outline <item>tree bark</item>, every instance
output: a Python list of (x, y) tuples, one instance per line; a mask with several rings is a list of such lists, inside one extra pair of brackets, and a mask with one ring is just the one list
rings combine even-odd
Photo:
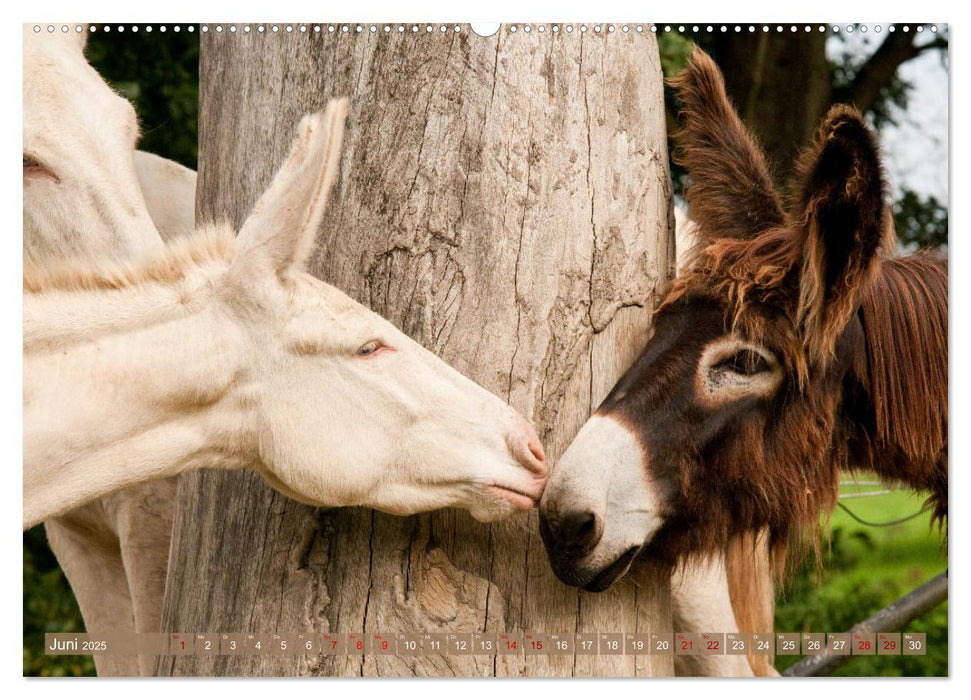
[[(202, 35), (198, 220), (227, 217), (238, 227), (286, 154), (297, 120), (335, 96), (348, 95), (352, 104), (339, 179), (310, 270), (386, 317), (462, 372), (506, 400), (535, 423), (553, 462), (646, 342), (653, 303), (673, 274), (674, 246), (659, 55), (650, 33), (499, 33), (487, 39), (462, 31), (354, 32), (349, 32), (217, 34)], [(552, 574), (538, 535), (536, 511), (488, 526), (452, 510), (402, 519), (363, 509), (314, 510), (271, 491), (256, 474), (200, 472), (181, 478), (162, 629), (186, 632), (671, 632), (668, 577), (642, 566), (605, 594), (589, 594), (564, 586)], [(161, 675), (670, 675), (670, 656), (456, 656), (160, 656)]]

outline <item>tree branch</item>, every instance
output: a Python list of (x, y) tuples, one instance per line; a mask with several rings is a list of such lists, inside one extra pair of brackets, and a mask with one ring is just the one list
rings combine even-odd
[(918, 46), (913, 43), (918, 34), (897, 32), (889, 35), (877, 50), (858, 71), (853, 81), (849, 85), (833, 90), (833, 103), (851, 103), (864, 112), (872, 108), (879, 96), (881, 90), (890, 84), (900, 65), (914, 58), (926, 50), (948, 48), (947, 38), (940, 37), (926, 44)]

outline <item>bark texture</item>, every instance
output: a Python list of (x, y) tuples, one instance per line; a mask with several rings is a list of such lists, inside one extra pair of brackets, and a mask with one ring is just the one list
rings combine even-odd
[[(238, 227), (283, 160), (299, 117), (344, 94), (352, 99), (341, 172), (311, 265), (312, 272), (369, 306), (533, 420), (553, 462), (647, 340), (653, 302), (673, 273), (674, 247), (659, 52), (650, 33), (510, 33), (507, 27), (487, 39), (462, 31), (354, 32), (341, 32), (204, 34), (202, 38), (198, 220), (227, 217)], [(204, 472), (183, 476), (180, 485), (162, 629), (187, 632), (574, 632), (670, 632), (669, 579), (641, 568), (605, 594), (582, 593), (555, 580), (539, 538), (535, 512), (488, 526), (452, 510), (403, 519), (363, 509), (314, 510), (273, 492), (254, 474)], [(159, 658), (162, 675), (670, 675), (672, 658), (663, 656), (522, 656), (314, 657), (181, 656)]]

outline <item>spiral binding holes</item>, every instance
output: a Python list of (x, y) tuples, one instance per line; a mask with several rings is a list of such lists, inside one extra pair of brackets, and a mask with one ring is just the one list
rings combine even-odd
[[(754, 33), (789, 35), (814, 32), (850, 35), (854, 34), (911, 33), (938, 33), (942, 28), (936, 24), (840, 24), (822, 25), (744, 24), (674, 25), (639, 24), (595, 24), (522, 23), (501, 26), (509, 34), (573, 34), (607, 36), (613, 34), (650, 33), (707, 34)], [(328, 34), (361, 35), (395, 33), (402, 36), (441, 33), (462, 33), (462, 25), (404, 24), (351, 24), (337, 25), (302, 24), (242, 25), (147, 25), (87, 25), (87, 32), (148, 33), (187, 32), (194, 33), (197, 27), (204, 34), (296, 34), (323, 33), (325, 27)], [(85, 27), (80, 24), (35, 24), (30, 27), (34, 34), (56, 34), (85, 33)]]

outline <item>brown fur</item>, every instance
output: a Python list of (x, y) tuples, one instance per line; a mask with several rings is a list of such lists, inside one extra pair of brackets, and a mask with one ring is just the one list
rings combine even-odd
[[(726, 569), (730, 598), (739, 631), (743, 633), (771, 633), (774, 629), (775, 591), (774, 581), (777, 573), (769, 555), (767, 533), (746, 532), (732, 539), (728, 544), (726, 555)], [(747, 658), (755, 676), (773, 676), (778, 675), (774, 668), (774, 653), (755, 653), (750, 651)]]
[(935, 517), (942, 522), (947, 516), (948, 492), (948, 304), (947, 258), (938, 254), (921, 253), (913, 256), (885, 261), (881, 273), (863, 295), (860, 312), (866, 343), (867, 371), (864, 380), (865, 389), (872, 399), (871, 429), (866, 432), (860, 462), (880, 472), (886, 477), (930, 492)]
[(879, 251), (894, 249), (889, 209), (883, 203), (885, 188), (876, 140), (856, 110), (844, 105), (835, 105), (819, 127), (814, 144), (802, 154), (796, 168), (795, 181), (800, 184), (791, 211), (799, 218), (790, 225), (796, 230), (802, 262), (800, 273), (797, 317), (803, 329), (810, 361), (820, 366), (831, 359), (838, 337), (859, 305), (860, 296), (873, 280), (880, 268), (874, 261)]
[[(748, 238), (751, 234), (781, 225), (785, 219), (782, 202), (776, 191), (763, 154), (757, 143), (742, 124), (726, 94), (723, 77), (711, 58), (702, 51), (694, 51), (690, 67), (669, 82), (683, 102), (682, 114), (690, 114), (677, 136), (676, 161), (693, 173), (703, 170), (710, 176), (695, 180), (686, 194), (692, 217), (707, 240), (714, 238)], [(740, 192), (744, 199), (739, 201)]]
[[(814, 143), (800, 159), (788, 211), (783, 210), (762, 155), (731, 107), (717, 66), (698, 49), (674, 84), (684, 103), (679, 157), (689, 166), (692, 183), (686, 194), (701, 240), (689, 269), (677, 280), (655, 316), (655, 334), (642, 355), (600, 407), (636, 427), (648, 456), (648, 469), (667, 497), (666, 525), (648, 546), (659, 559), (671, 562), (685, 555), (726, 550), (765, 527), (773, 557), (781, 562), (789, 551), (818, 546), (819, 514), (834, 509), (841, 470), (866, 468), (917, 489), (929, 489), (938, 519), (947, 515), (947, 267), (942, 258), (923, 255), (890, 260), (892, 235), (876, 139), (854, 108), (835, 106), (821, 124)], [(695, 399), (698, 359), (707, 345), (732, 333), (771, 351), (781, 363), (783, 381), (772, 395), (754, 395), (726, 404), (707, 405)]]

